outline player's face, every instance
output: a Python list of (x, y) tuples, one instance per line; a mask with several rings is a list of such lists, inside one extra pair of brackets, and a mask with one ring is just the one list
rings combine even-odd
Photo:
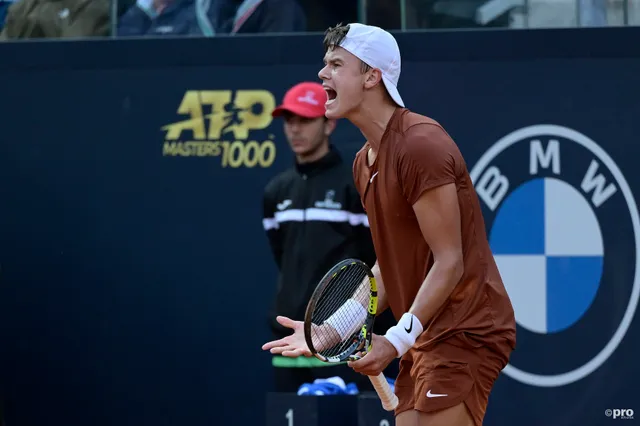
[(284, 114), (284, 131), (290, 146), (295, 155), (302, 159), (311, 156), (315, 153), (323, 146), (328, 135), (327, 130), (326, 121), (324, 117), (314, 118), (306, 118), (290, 113)]
[(330, 119), (335, 119), (347, 117), (351, 111), (355, 110), (361, 105), (364, 95), (364, 86), (366, 75), (361, 72), (361, 61), (352, 54), (340, 47), (328, 50), (324, 58), (325, 66), (318, 74), (323, 81), (323, 85), (328, 94), (328, 99), (325, 105), (326, 111), (326, 117)]

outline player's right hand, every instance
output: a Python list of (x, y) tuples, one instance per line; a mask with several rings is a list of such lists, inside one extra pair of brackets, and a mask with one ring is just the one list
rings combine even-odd
[(308, 357), (312, 355), (305, 340), (304, 333), (304, 323), (301, 321), (295, 321), (283, 316), (278, 316), (276, 319), (278, 323), (285, 327), (289, 328), (293, 330), (293, 334), (281, 339), (265, 343), (262, 347), (263, 350), (268, 350), (273, 354), (277, 354), (288, 357), (308, 356)]

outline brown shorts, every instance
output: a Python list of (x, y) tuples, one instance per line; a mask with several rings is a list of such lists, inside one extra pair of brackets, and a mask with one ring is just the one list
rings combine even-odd
[(482, 425), (491, 389), (500, 372), (508, 362), (511, 349), (506, 339), (496, 344), (494, 339), (492, 347), (479, 345), (475, 339), (472, 343), (463, 333), (439, 342), (424, 349), (420, 348), (412, 349), (404, 355), (400, 362), (400, 370), (395, 386), (395, 392), (399, 400), (399, 404), (395, 411), (396, 416), (404, 411), (413, 409), (424, 412), (432, 412), (452, 407), (464, 402), (477, 426)]

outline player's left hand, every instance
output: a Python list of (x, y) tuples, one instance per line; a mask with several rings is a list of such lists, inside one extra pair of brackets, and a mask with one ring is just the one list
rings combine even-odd
[(372, 334), (372, 346), (371, 351), (365, 354), (360, 360), (348, 362), (348, 366), (349, 366), (359, 373), (370, 376), (378, 376), (393, 360), (397, 356), (397, 352), (394, 346), (383, 336)]

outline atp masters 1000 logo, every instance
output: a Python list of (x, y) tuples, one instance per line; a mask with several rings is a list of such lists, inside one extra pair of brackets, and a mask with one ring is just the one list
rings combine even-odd
[(270, 167), (275, 160), (276, 152), (273, 134), (268, 133), (268, 128), (272, 121), (271, 113), (275, 107), (275, 97), (267, 90), (224, 90), (220, 91), (210, 90), (192, 90), (186, 91), (176, 113), (187, 117), (183, 120), (161, 127), (165, 134), (165, 141), (163, 147), (163, 156), (194, 157), (221, 157), (221, 167)]

